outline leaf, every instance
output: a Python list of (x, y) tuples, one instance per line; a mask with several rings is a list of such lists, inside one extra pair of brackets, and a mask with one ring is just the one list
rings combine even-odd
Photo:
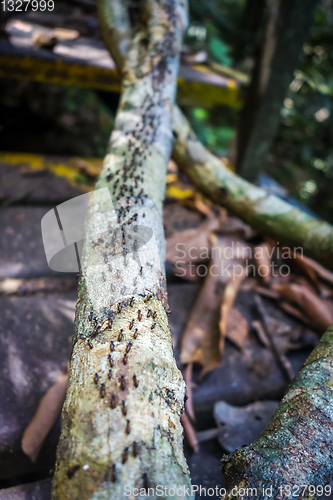
[(243, 407), (234, 406), (229, 404), (224, 401), (218, 401), (214, 407), (214, 417), (219, 429), (218, 440), (221, 445), (226, 451), (231, 452), (245, 445), (250, 445), (259, 435), (268, 423), (278, 406), (278, 402), (272, 401), (259, 401)]
[(220, 319), (219, 323), (220, 335), (219, 348), (221, 354), (224, 348), (224, 340), (227, 333), (227, 326), (230, 312), (232, 308), (241, 284), (247, 275), (244, 267), (241, 276), (234, 277), (226, 286), (223, 295), (222, 299), (222, 303), (220, 313)]
[(281, 296), (297, 304), (303, 312), (313, 323), (320, 332), (324, 333), (333, 322), (333, 316), (332, 307), (327, 304), (324, 300), (320, 298), (309, 288), (303, 285), (295, 284), (274, 284), (272, 288), (279, 292)]
[(308, 257), (297, 254), (303, 261), (309, 267), (323, 280), (332, 285), (333, 285), (333, 273), (328, 270), (324, 267), (314, 260)]
[[(173, 263), (180, 261), (184, 262), (184, 263), (201, 261), (209, 258), (209, 251), (211, 247), (209, 239), (210, 233), (218, 229), (219, 225), (219, 220), (214, 216), (204, 221), (198, 228), (175, 232), (171, 237), (167, 239), (166, 246), (166, 260), (167, 260)], [(200, 252), (200, 248), (208, 250)]]
[(62, 373), (57, 381), (47, 392), (41, 400), (34, 416), (27, 428), (26, 428), (22, 439), (21, 446), (24, 453), (29, 456), (32, 462), (36, 462), (45, 438), (51, 429), (61, 411), (65, 398), (68, 380), (68, 373)]
[(272, 252), (272, 246), (267, 242), (255, 247), (254, 252), (254, 258), (256, 266), (256, 273), (265, 283), (269, 283), (271, 280), (271, 272), (272, 264), (271, 260)]
[[(190, 316), (189, 321), (183, 336), (181, 348), (181, 362), (185, 364), (193, 362), (200, 363), (203, 368), (200, 374), (200, 378), (206, 373), (220, 365), (224, 342), (224, 338), (220, 334), (218, 325), (223, 294), (223, 286), (226, 282), (232, 291), (235, 286), (239, 287), (238, 281), (242, 281), (246, 276), (246, 272), (243, 266), (245, 258), (242, 251), (242, 243), (248, 248), (243, 240), (237, 240), (226, 237), (219, 237), (214, 242), (214, 251), (203, 286)], [(234, 276), (235, 271), (242, 275), (241, 278)], [(230, 254), (226, 252), (227, 248), (233, 250)], [(234, 247), (231, 246), (232, 242), (235, 243)]]
[[(183, 364), (190, 363), (199, 363), (203, 366), (200, 378), (206, 373), (220, 365), (221, 359), (219, 348), (218, 314), (222, 293), (222, 287), (219, 281), (219, 277), (213, 276), (211, 272), (208, 272), (198, 298), (191, 312), (190, 318), (182, 339), (180, 360)], [(209, 270), (215, 262), (213, 258)]]
[(226, 338), (235, 344), (239, 349), (243, 349), (246, 343), (248, 336), (249, 329), (247, 321), (241, 312), (237, 309), (233, 307), (230, 312), (227, 324), (226, 334)]

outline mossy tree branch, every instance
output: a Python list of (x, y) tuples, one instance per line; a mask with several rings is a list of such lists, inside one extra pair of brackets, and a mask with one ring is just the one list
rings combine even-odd
[[(253, 444), (235, 451), (223, 459), (223, 475), (227, 492), (224, 499), (241, 498), (255, 498), (265, 500), (269, 498), (317, 498), (317, 487), (326, 486), (332, 477), (333, 443), (333, 324), (323, 336), (292, 383), (268, 425)], [(318, 494), (321, 499), (326, 497)]]
[(173, 110), (173, 131), (175, 138), (172, 156), (179, 166), (192, 180), (203, 193), (215, 202), (224, 206), (261, 233), (291, 247), (301, 247), (305, 254), (313, 258), (327, 267), (333, 270), (333, 227), (324, 221), (320, 221), (275, 196), (269, 194), (264, 190), (248, 182), (228, 169), (218, 158), (213, 155), (199, 142), (182, 112), (175, 106)]
[(189, 486), (189, 472), (183, 453), (183, 436), (180, 417), (184, 407), (185, 385), (174, 359), (167, 314), (168, 310), (164, 267), (165, 243), (162, 220), (162, 206), (164, 197), (166, 169), (172, 146), (171, 113), (175, 95), (182, 35), (187, 23), (187, 4), (180, 0), (148, 0), (145, 5), (141, 27), (131, 43), (123, 71), (122, 94), (107, 155), (87, 212), (82, 262), (76, 311), (74, 340), (68, 388), (62, 415), (62, 431), (57, 453), (57, 462), (52, 495), (53, 500), (122, 499), (135, 488), (146, 490), (157, 485), (175, 489)]

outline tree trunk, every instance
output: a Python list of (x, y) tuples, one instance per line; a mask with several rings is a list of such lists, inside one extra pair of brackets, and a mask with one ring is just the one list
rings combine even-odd
[(324, 487), (332, 477), (333, 443), (333, 324), (323, 336), (292, 383), (267, 427), (253, 444), (235, 451), (223, 459), (223, 475), (227, 492), (224, 499), (253, 498), (265, 500), (271, 498), (324, 498), (330, 495)]
[[(182, 490), (189, 485), (189, 472), (183, 453), (183, 436), (180, 419), (184, 406), (185, 384), (174, 360), (167, 314), (168, 310), (164, 265), (165, 244), (162, 220), (162, 205), (164, 196), (166, 168), (172, 146), (171, 111), (175, 96), (179, 56), (183, 32), (187, 21), (186, 6), (183, 1), (164, 0), (160, 2), (147, 1), (142, 25), (132, 42), (123, 74), (123, 92), (103, 169), (87, 212), (82, 263), (76, 312), (74, 340), (68, 389), (62, 415), (62, 431), (57, 453), (57, 462), (52, 495), (53, 500), (134, 498), (133, 488), (146, 489), (160, 485), (179, 490), (175, 498), (190, 497)], [(110, 194), (117, 207), (114, 211)], [(167, 498), (165, 493), (155, 498)]]

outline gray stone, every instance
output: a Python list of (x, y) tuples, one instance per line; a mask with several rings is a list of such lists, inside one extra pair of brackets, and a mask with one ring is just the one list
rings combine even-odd
[(52, 208), (48, 207), (35, 207), (21, 206), (5, 208), (1, 210), (0, 226), (0, 232), (2, 235), (0, 242), (0, 279), (11, 277), (22, 277), (59, 276), (64, 275), (52, 271), (48, 266), (45, 255), (41, 231), (41, 218)]
[(56, 444), (59, 436), (60, 418), (46, 439), (37, 462), (33, 464), (21, 449), (21, 440), (23, 433), (33, 416), (43, 395), (56, 380), (63, 369), (67, 367), (71, 350), (71, 339), (73, 331), (73, 316), (76, 293), (43, 296), (1, 298), (0, 303), (0, 375), (0, 479), (19, 476), (38, 471), (46, 472), (54, 465)]
[(45, 479), (45, 480), (33, 482), (33, 483), (26, 484), (0, 490), (0, 500), (50, 500), (51, 496), (51, 479)]
[[(9, 164), (4, 162), (0, 162), (0, 193), (3, 205), (16, 204), (47, 204), (54, 203), (54, 205), (61, 203), (84, 192), (80, 187), (71, 185), (68, 179), (58, 176), (47, 170), (33, 170), (28, 163)], [(57, 158), (52, 159), (57, 163), (68, 161), (67, 159)], [(51, 156), (46, 159), (52, 161)]]

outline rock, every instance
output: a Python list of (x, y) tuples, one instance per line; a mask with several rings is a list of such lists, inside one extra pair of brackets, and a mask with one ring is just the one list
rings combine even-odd
[(47, 263), (44, 250), (41, 228), (41, 222), (42, 218), (52, 207), (10, 207), (1, 210), (0, 231), (3, 236), (0, 242), (0, 252), (1, 256), (0, 267), (0, 279), (6, 278), (37, 277), (41, 276), (60, 275), (50, 269)]
[(51, 479), (46, 479), (39, 481), (35, 482), (0, 490), (0, 500), (50, 500), (51, 496), (51, 486), (52, 482)]
[[(216, 439), (200, 443), (199, 452), (195, 453), (192, 452), (185, 446), (185, 454), (190, 470), (192, 487), (197, 487), (196, 494), (196, 498), (209, 498), (213, 500), (219, 500), (221, 496), (218, 491), (223, 487), (223, 482), (220, 463), (220, 460), (222, 456), (221, 449)], [(206, 495), (203, 489), (206, 488)], [(200, 486), (201, 488), (201, 496), (200, 493)], [(216, 490), (218, 494), (216, 496)]]
[[(85, 192), (80, 185), (72, 185), (67, 178), (55, 174), (46, 168), (54, 166), (63, 167), (63, 170), (69, 169), (74, 166), (69, 158), (62, 158), (42, 157), (38, 155), (26, 155), (18, 154), (13, 156), (10, 161), (6, 162), (6, 154), (4, 154), (5, 158), (0, 158), (0, 175), (1, 197), (5, 206), (15, 204), (48, 204), (53, 203), (55, 205), (81, 194)], [(35, 169), (31, 167), (31, 163), (36, 163), (40, 164), (41, 169)], [(17, 164), (12, 163), (17, 156)], [(25, 155), (26, 161), (23, 160)]]
[(50, 294), (43, 297), (38, 296), (28, 297), (9, 297), (0, 299), (0, 315), (2, 319), (0, 327), (0, 479), (19, 476), (38, 471), (47, 471), (54, 466), (55, 452), (60, 430), (60, 418), (46, 439), (37, 462), (33, 464), (21, 449), (21, 439), (24, 431), (33, 416), (42, 397), (49, 388), (58, 378), (62, 370), (67, 367), (71, 350), (71, 339), (73, 331), (74, 307), (76, 300), (76, 294), (72, 292), (65, 295)]
[(243, 407), (238, 407), (230, 405), (224, 401), (220, 401), (214, 405), (214, 416), (219, 429), (218, 436), (218, 440), (223, 449), (230, 452), (245, 445), (250, 445), (259, 435), (266, 426), (277, 408), (279, 402), (273, 401), (259, 401)]

